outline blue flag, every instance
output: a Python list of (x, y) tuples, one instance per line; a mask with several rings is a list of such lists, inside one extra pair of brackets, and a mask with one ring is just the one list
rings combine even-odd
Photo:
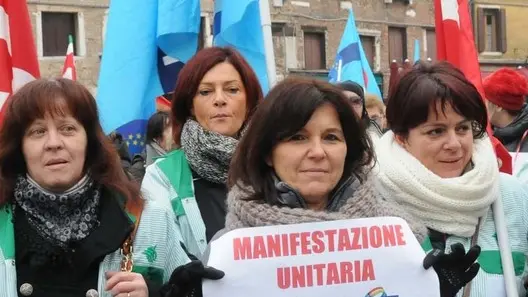
[(155, 98), (174, 89), (177, 75), (183, 64), (195, 54), (198, 46), (198, 36), (200, 28), (200, 0), (111, 0), (98, 85), (97, 100), (101, 122), (105, 133), (116, 131), (122, 134), (127, 141), (131, 155), (140, 152), (143, 148), (147, 120), (156, 111)]
[(230, 46), (236, 48), (248, 62), (256, 73), (264, 93), (269, 90), (265, 56), (263, 30), (262, 30), (259, 4), (259, 0), (236, 0), (236, 5), (234, 0), (215, 0), (215, 9), (213, 30), (214, 36), (214, 46)]
[(349, 80), (356, 82), (365, 88), (367, 92), (377, 95), (381, 101), (382, 96), (371, 68), (364, 52), (356, 26), (353, 12), (350, 8), (349, 16), (338, 50), (335, 60), (335, 62), (329, 73), (329, 81), (332, 83)]
[(420, 55), (421, 57), (420, 50), (420, 43), (418, 39), (415, 39), (414, 46), (414, 58), (413, 62), (415, 63), (420, 60)]

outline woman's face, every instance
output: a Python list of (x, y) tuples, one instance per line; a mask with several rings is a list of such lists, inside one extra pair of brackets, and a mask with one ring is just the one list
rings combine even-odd
[(87, 135), (83, 126), (74, 118), (70, 116), (58, 116), (52, 117), (48, 115), (44, 118), (35, 120), (26, 130), (22, 140), (22, 150), (29, 176), (37, 182), (42, 187), (50, 191), (57, 192), (61, 192), (65, 191), (74, 185), (82, 178), (87, 146)]
[(386, 125), (385, 116), (385, 115), (384, 111), (377, 107), (373, 107), (371, 108), (367, 108), (367, 113), (371, 120), (375, 121), (381, 129), (384, 129)]
[(344, 165), (347, 152), (347, 147), (341, 124), (335, 108), (329, 104), (325, 104), (317, 109), (303, 128), (291, 137), (277, 144), (273, 150), (268, 164), (272, 167), (279, 178), (300, 193), (310, 208), (320, 210), (325, 208), (329, 194), (335, 187), (343, 175)]
[(201, 126), (207, 130), (213, 131), (225, 136), (235, 137), (241, 128), (246, 118), (246, 90), (238, 72), (229, 62), (224, 62), (217, 65), (207, 72), (200, 83), (196, 94), (193, 100), (193, 108), (191, 112)]
[(454, 111), (451, 105), (445, 105), (445, 114), (439, 101), (436, 106), (437, 114), (433, 108), (429, 108), (429, 113), (427, 121), (415, 128), (410, 130), (407, 139), (397, 136), (397, 141), (411, 154), (433, 173), (443, 178), (451, 178), (461, 176), (471, 159), (473, 150), (473, 134), (471, 121), (468, 120)]
[(343, 93), (347, 98), (348, 99), (351, 106), (358, 117), (360, 119), (362, 118), (363, 114), (363, 102), (360, 96), (354, 92), (345, 90)]

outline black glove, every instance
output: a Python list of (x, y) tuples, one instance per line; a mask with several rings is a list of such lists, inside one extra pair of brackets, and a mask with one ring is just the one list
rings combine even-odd
[(478, 245), (473, 246), (466, 255), (463, 245), (459, 243), (451, 245), (451, 253), (445, 254), (443, 250), (435, 249), (428, 253), (423, 262), (423, 268), (428, 269), (432, 266), (439, 277), (441, 297), (455, 297), (458, 291), (462, 288), (476, 276), (480, 268), (479, 264), (475, 262), (479, 255), (481, 250)]
[(182, 248), (187, 254), (191, 260), (191, 262), (177, 268), (172, 273), (168, 283), (163, 286), (160, 292), (162, 297), (202, 297), (202, 280), (205, 279), (217, 280), (223, 278), (225, 274), (224, 272), (211, 267), (206, 266), (193, 255), (188, 252), (185, 246), (181, 243)]
[(202, 279), (218, 280), (224, 277), (224, 272), (211, 267), (204, 266), (200, 260), (194, 260), (189, 263), (175, 269), (171, 276), (169, 281), (161, 290), (161, 296), (166, 297), (185, 297), (189, 296), (200, 297), (202, 296)]

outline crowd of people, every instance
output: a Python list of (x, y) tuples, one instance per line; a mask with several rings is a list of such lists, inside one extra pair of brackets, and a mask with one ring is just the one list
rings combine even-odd
[[(398, 82), (385, 102), (351, 80), (333, 84), (305, 78), (287, 78), (276, 85), (264, 96), (254, 71), (235, 49), (214, 47), (201, 50), (182, 68), (172, 97), (171, 111), (159, 111), (148, 120), (145, 155), (130, 157), (120, 134), (104, 135), (100, 124), (95, 100), (83, 85), (66, 79), (40, 79), (27, 84), (10, 98), (0, 134), (0, 261), (0, 296), (66, 296), (173, 297), (202, 296), (202, 279), (220, 280), (225, 273), (206, 265), (211, 242), (233, 229), (375, 217), (399, 217), (405, 220), (426, 253), (423, 269), (433, 269), (438, 276), (441, 297), (505, 297), (504, 285), (507, 275), (497, 235), (497, 214), (491, 206), (499, 200), (505, 208), (504, 216), (517, 293), (525, 297), (528, 268), (528, 169), (518, 156), (528, 151), (527, 79), (512, 69), (501, 69), (484, 80), (485, 99), (460, 71), (448, 63), (417, 62)], [(486, 128), (489, 121), (495, 129), (495, 136), (510, 150), (515, 161), (515, 175), (502, 174)]]

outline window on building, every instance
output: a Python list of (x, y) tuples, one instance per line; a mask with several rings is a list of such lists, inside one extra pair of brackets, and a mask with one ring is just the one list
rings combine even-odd
[(361, 44), (362, 44), (365, 55), (371, 69), (374, 70), (374, 66), (375, 48), (375, 37), (373, 36), (369, 36), (361, 35), (360, 38)]
[(275, 38), (275, 37), (279, 37), (279, 38), (284, 36), (283, 31), (284, 27), (284, 23), (272, 23), (271, 30), (272, 28), (272, 37)]
[(68, 43), (68, 39), (69, 35), (72, 35), (74, 42), (74, 52), (77, 53), (76, 41), (77, 33), (77, 13), (42, 12), (42, 30), (43, 52), (43, 56), (65, 56), (66, 54)]
[(500, 52), (504, 53), (507, 51), (506, 32), (506, 14), (504, 9), (482, 8), (477, 8), (477, 31), (478, 39), (477, 37), (479, 52)]
[(304, 31), (304, 49), (305, 65), (305, 69), (310, 70), (326, 69), (326, 64), (325, 41), (325, 37), (324, 33), (320, 32), (308, 32)]
[(400, 27), (389, 27), (388, 32), (389, 30), (389, 64), (394, 60), (399, 63), (403, 63), (407, 56), (407, 43), (406, 28)]
[(426, 51), (427, 57), (425, 58), (429, 58), (433, 61), (436, 61), (437, 57), (436, 37), (436, 34), (434, 29), (426, 29), (426, 39), (427, 53)]
[(198, 37), (198, 50), (200, 50), (204, 48), (205, 46), (205, 31), (206, 21), (205, 17), (201, 17), (200, 20), (200, 29)]

